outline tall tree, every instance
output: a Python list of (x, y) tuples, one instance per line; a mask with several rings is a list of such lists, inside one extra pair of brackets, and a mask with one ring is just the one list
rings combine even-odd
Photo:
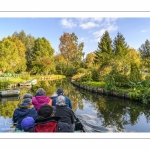
[(125, 54), (126, 55), (128, 51), (128, 47), (129, 47), (125, 41), (125, 39), (122, 34), (118, 32), (116, 37), (115, 38), (113, 42), (113, 49), (115, 53), (115, 55), (123, 56), (123, 58)]
[(70, 63), (74, 65), (76, 67), (80, 65), (84, 55), (83, 48), (84, 48), (84, 44), (83, 42), (79, 44), (78, 43), (78, 37), (74, 34), (76, 33), (72, 33), (70, 34), (66, 32), (64, 32), (64, 34), (60, 37), (59, 41), (60, 40), (59, 48), (61, 53), (69, 65), (69, 63)]
[(52, 73), (50, 72), (54, 71), (54, 50), (49, 42), (49, 41), (45, 40), (47, 39), (43, 37), (44, 38), (38, 38), (35, 40), (35, 44), (33, 48), (32, 54), (31, 58), (32, 56), (32, 61), (33, 71), (37, 73), (41, 73), (43, 72), (45, 74)]
[(142, 44), (140, 48), (138, 50), (140, 53), (142, 58), (150, 58), (150, 41), (148, 40), (146, 40), (144, 44)]
[(138, 50), (140, 53), (142, 60), (143, 65), (143, 69), (148, 71), (149, 73), (150, 69), (150, 41), (148, 40), (146, 40), (144, 44), (142, 44), (140, 48)]
[(26, 49), (24, 44), (20, 41), (18, 37), (12, 36), (11, 38), (9, 35), (8, 39), (14, 43), (17, 48), (18, 52), (18, 58), (17, 58), (19, 66), (18, 64), (18, 71), (25, 71), (26, 69), (26, 59), (25, 55)]
[(1, 42), (0, 43), (0, 67), (3, 72), (14, 72), (18, 70), (18, 66), (20, 61), (19, 62), (18, 55), (18, 50), (14, 42), (13, 42), (7, 38), (3, 38)]
[(105, 64), (108, 60), (108, 64), (112, 55), (112, 41), (107, 30), (106, 30), (101, 39), (100, 38), (100, 42), (98, 42), (98, 48), (95, 52), (95, 62), (99, 64), (100, 63), (105, 62)]

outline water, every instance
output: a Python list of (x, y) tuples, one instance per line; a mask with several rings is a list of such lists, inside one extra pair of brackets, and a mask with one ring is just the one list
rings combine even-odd
[(22, 96), (28, 91), (34, 95), (37, 89), (41, 87), (46, 90), (48, 96), (56, 95), (57, 88), (63, 88), (67, 96), (71, 99), (73, 107), (73, 111), (77, 114), (79, 118), (88, 132), (113, 133), (111, 132), (128, 132), (132, 133), (139, 132), (150, 132), (150, 105), (146, 105), (139, 102), (113, 97), (101, 95), (86, 91), (73, 86), (70, 82), (70, 80), (64, 79), (63, 80), (51, 81), (40, 81), (30, 89), (25, 88), (21, 89), (20, 98), (16, 97), (17, 98), (1, 99), (0, 104), (0, 132), (12, 132), (14, 128), (12, 124), (12, 118), (13, 112), (17, 106), (21, 101)]

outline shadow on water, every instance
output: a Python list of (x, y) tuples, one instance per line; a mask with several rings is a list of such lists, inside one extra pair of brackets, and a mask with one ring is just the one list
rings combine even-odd
[[(145, 105), (135, 101), (121, 99), (121, 98), (112, 97), (104, 95), (101, 95), (83, 90), (73, 86), (70, 82), (70, 79), (60, 79), (56, 81), (40, 81), (35, 85), (30, 88), (32, 89), (21, 89), (20, 100), (16, 99), (2, 100), (0, 102), (0, 128), (5, 129), (2, 125), (9, 120), (9, 124), (11, 123), (11, 119), (13, 114), (13, 112), (19, 103), (21, 103), (21, 99), (23, 95), (27, 92), (29, 92), (33, 95), (36, 93), (37, 89), (41, 87), (45, 89), (47, 93), (47, 96), (52, 96), (56, 95), (56, 92), (58, 88), (63, 88), (65, 92), (65, 95), (69, 97), (71, 99), (73, 107), (73, 110), (77, 115), (89, 133), (90, 132), (126, 132), (150, 132), (150, 105)], [(0, 130), (0, 133), (4, 131)], [(6, 132), (8, 132), (7, 129)]]

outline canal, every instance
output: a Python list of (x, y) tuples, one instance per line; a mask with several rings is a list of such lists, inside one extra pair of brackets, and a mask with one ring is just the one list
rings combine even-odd
[(30, 88), (22, 88), (21, 90), (20, 97), (0, 98), (0, 132), (11, 132), (15, 128), (12, 125), (12, 118), (13, 112), (17, 106), (21, 101), (22, 96), (27, 92), (30, 92), (33, 96), (37, 89), (41, 87), (46, 90), (48, 96), (52, 96), (56, 95), (57, 88), (61, 88), (65, 91), (65, 95), (71, 99), (73, 107), (73, 110), (81, 120), (88, 132), (113, 133), (111, 132), (133, 132), (131, 133), (140, 132), (150, 132), (150, 105), (146, 105), (136, 101), (132, 100), (126, 100), (119, 98), (102, 95), (94, 93), (75, 87), (70, 83), (70, 79), (60, 79), (56, 81), (40, 81), (36, 84)]

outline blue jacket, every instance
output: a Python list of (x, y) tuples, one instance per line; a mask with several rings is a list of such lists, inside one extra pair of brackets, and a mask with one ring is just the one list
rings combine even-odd
[[(65, 95), (66, 101), (66, 105), (72, 109), (72, 104), (70, 99), (66, 96)], [(56, 97), (52, 99), (52, 106), (56, 106), (56, 98), (58, 97)]]
[(27, 108), (18, 108), (14, 111), (13, 118), (12, 119), (14, 124), (16, 124), (16, 129), (22, 130), (21, 123), (21, 122), (26, 116), (33, 117), (34, 120), (36, 120), (38, 115), (37, 116), (37, 112), (35, 108), (29, 108), (31, 109)]

